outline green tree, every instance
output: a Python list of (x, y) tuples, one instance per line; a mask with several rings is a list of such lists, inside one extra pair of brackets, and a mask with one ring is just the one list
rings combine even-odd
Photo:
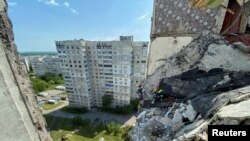
[(46, 81), (37, 79), (33, 79), (35, 80), (32, 80), (32, 84), (35, 91), (35, 93), (41, 92), (46, 90), (48, 87), (48, 83), (47, 85)]
[(121, 136), (124, 140), (125, 141), (129, 141), (129, 138), (128, 133), (134, 128), (131, 126), (126, 126), (122, 128), (122, 132)]
[(102, 98), (102, 105), (104, 108), (108, 108), (111, 107), (111, 106), (113, 102), (113, 96), (111, 95), (104, 95)]
[(83, 121), (81, 117), (79, 116), (77, 116), (72, 119), (72, 124), (76, 126), (79, 126), (83, 124)]
[(117, 124), (113, 122), (112, 122), (108, 124), (107, 125), (107, 130), (109, 133), (113, 133), (115, 136), (119, 134), (118, 133), (122, 132), (121, 131), (121, 127), (120, 124)]
[(51, 85), (55, 84), (55, 81), (54, 80), (50, 80), (48, 83)]
[(29, 72), (32, 73), (33, 72), (33, 68), (31, 64), (29, 64)]
[(53, 80), (53, 75), (49, 73), (47, 73), (42, 76), (40, 76), (40, 79), (45, 80), (43, 81), (50, 82), (48, 81)]
[(63, 84), (64, 83), (63, 79), (59, 76), (54, 76), (53, 81), (54, 79), (55, 84)]

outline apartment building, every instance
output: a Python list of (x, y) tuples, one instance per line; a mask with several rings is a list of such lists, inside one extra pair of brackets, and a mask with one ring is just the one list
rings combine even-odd
[(32, 58), (31, 56), (29, 60), (33, 69), (34, 74), (38, 76), (41, 76), (47, 73), (53, 74), (56, 75), (61, 73), (60, 65), (60, 61), (58, 57), (56, 56), (33, 56)]
[(69, 105), (73, 107), (80, 107), (84, 106), (89, 108), (102, 106), (102, 99), (103, 95), (110, 95), (113, 99), (113, 106), (122, 106), (130, 104), (130, 100), (136, 97), (136, 92), (135, 90), (145, 77), (147, 57), (148, 53), (148, 42), (133, 42), (133, 36), (121, 36), (119, 41), (92, 41), (78, 40), (56, 41), (57, 51), (61, 62), (60, 65), (65, 82), (65, 85), (68, 93)]

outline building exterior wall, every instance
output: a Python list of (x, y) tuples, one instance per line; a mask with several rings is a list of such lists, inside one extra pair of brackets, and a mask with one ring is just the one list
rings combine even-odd
[(68, 41), (56, 42), (58, 53), (58, 54), (60, 61), (60, 67), (62, 71), (63, 77), (65, 82), (65, 86), (67, 90), (69, 102), (69, 106), (74, 107), (86, 107), (90, 108), (93, 104), (93, 100), (91, 95), (93, 95), (90, 78), (89, 59), (87, 56), (87, 49), (86, 44), (84, 41), (78, 40), (80, 41)]
[[(203, 10), (192, 8), (188, 6), (189, 1), (185, 0), (178, 0), (180, 1), (172, 0), (154, 0), (153, 14), (152, 18), (151, 29), (151, 36), (150, 53), (148, 63), (147, 77), (148, 76), (152, 75), (159, 66), (166, 61), (168, 61), (163, 59), (168, 57), (174, 54), (184, 47), (190, 43), (192, 39), (200, 34), (204, 31), (211, 31), (215, 33), (220, 33), (225, 15), (226, 10), (220, 7), (212, 9), (207, 9)], [(228, 0), (225, 0), (223, 5), (228, 6)]]
[(149, 48), (147, 43), (143, 42), (138, 42), (133, 44), (133, 49), (132, 66), (132, 79), (131, 84), (133, 87), (132, 86), (131, 98), (133, 99), (137, 97), (136, 93), (138, 89), (138, 86), (142, 84), (144, 79), (146, 78), (147, 67), (147, 63), (149, 52)]
[[(187, 34), (200, 34), (202, 31), (207, 30), (213, 31), (215, 33), (220, 33), (225, 15), (226, 11), (226, 10), (220, 7), (209, 9), (202, 10), (194, 8), (190, 8), (188, 5), (189, 1), (187, 0), (154, 0), (154, 8), (152, 21), (151, 36), (152, 37), (173, 36)], [(228, 0), (225, 0), (223, 4), (223, 5), (227, 6), (228, 4)]]
[(36, 75), (41, 76), (47, 73), (55, 74), (56, 75), (61, 73), (60, 66), (60, 61), (58, 57), (54, 56), (45, 56), (41, 57), (34, 57), (30, 58), (30, 62), (32, 66), (33, 70), (33, 71), (35, 74)]
[[(102, 106), (102, 97), (105, 95), (110, 95), (113, 99), (113, 106), (122, 106), (130, 104), (131, 98), (135, 98), (136, 94), (134, 90), (137, 85), (133, 85), (134, 79), (137, 78), (139, 84), (140, 80), (145, 78), (146, 62), (148, 46), (148, 42), (133, 42), (133, 36), (121, 36), (119, 41), (87, 41), (81, 40), (61, 41), (57, 41), (56, 44), (59, 58), (61, 59), (61, 63), (62, 73), (64, 77), (65, 81), (65, 85), (69, 96), (70, 106), (84, 106), (90, 109), (95, 106), (100, 107)], [(135, 67), (132, 63), (138, 61), (143, 65), (139, 65)], [(135, 59), (133, 55), (141, 53), (141, 57)], [(140, 70), (140, 74), (132, 72), (135, 70)], [(81, 64), (75, 65), (69, 63), (74, 63), (74, 61)], [(79, 74), (73, 77), (71, 73), (75, 73)], [(74, 81), (75, 78), (78, 81)], [(81, 68), (78, 66), (81, 65)]]
[(183, 47), (187, 45), (192, 41), (193, 37), (189, 36), (184, 36), (182, 37), (158, 37), (154, 39), (151, 43), (150, 48), (149, 58), (148, 65), (147, 75), (152, 75), (159, 66), (167, 60), (164, 60), (164, 58), (167, 58), (171, 56), (180, 51)]

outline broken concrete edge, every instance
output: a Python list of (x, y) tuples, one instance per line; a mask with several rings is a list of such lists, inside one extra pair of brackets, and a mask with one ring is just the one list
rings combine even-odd
[[(222, 124), (226, 125), (231, 124), (249, 123), (248, 118), (241, 121), (239, 119), (230, 119), (230, 117), (219, 118), (218, 114), (222, 108), (232, 104), (232, 102), (237, 102), (241, 103), (250, 98), (246, 95), (250, 93), (249, 69), (249, 55), (245, 52), (235, 48), (220, 36), (212, 33), (206, 33), (196, 39), (186, 47), (171, 57), (165, 59), (165, 64), (159, 67), (157, 71), (144, 82), (143, 87), (148, 95), (160, 91), (164, 90), (161, 86), (158, 90), (159, 82), (163, 79), (170, 80), (165, 82), (165, 83), (173, 86), (175, 91), (178, 88), (183, 89), (183, 94), (192, 94), (183, 100), (175, 101), (178, 103), (169, 108), (167, 101), (157, 101), (163, 103), (169, 109), (163, 108), (163, 114), (159, 115), (154, 114), (155, 107), (144, 110), (137, 121), (137, 125), (131, 133), (130, 135), (137, 141), (137, 139), (152, 140), (171, 140), (175, 138), (179, 140), (199, 138), (204, 140), (207, 136), (207, 125), (214, 125)], [(187, 82), (197, 81), (198, 79), (203, 81), (208, 87), (198, 93), (192, 93), (186, 89), (184, 81)], [(196, 69), (198, 77), (194, 75), (195, 79), (191, 79), (188, 81), (188, 78), (183, 79), (183, 74), (193, 70)], [(195, 112), (189, 112), (191, 116), (186, 113), (189, 104), (193, 107), (189, 109), (196, 111), (199, 115), (195, 115)], [(210, 76), (216, 78), (212, 83), (207, 83), (207, 82), (215, 79), (209, 79)], [(164, 134), (155, 134), (156, 131), (159, 131)], [(213, 52), (216, 56), (208, 57)], [(154, 124), (156, 130), (154, 131), (151, 124)], [(217, 57), (217, 62), (216, 64), (214, 59), (212, 59)], [(183, 85), (178, 82), (183, 80)], [(219, 59), (223, 59), (226, 61), (218, 61)], [(246, 82), (242, 77), (246, 76)], [(172, 92), (174, 94), (178, 93), (178, 91)], [(164, 91), (166, 93), (171, 94), (171, 92)], [(151, 133), (157, 135), (152, 137)], [(206, 103), (207, 105), (202, 105), (202, 103)], [(240, 63), (236, 62), (241, 59)], [(204, 80), (200, 79), (201, 75)], [(174, 83), (175, 79), (178, 83)], [(158, 102), (154, 100), (154, 104)], [(202, 111), (202, 107), (206, 109)], [(165, 132), (164, 130), (168, 130), (169, 132)], [(200, 71), (199, 67), (203, 68)], [(193, 89), (198, 89), (197, 86)], [(245, 65), (239, 65), (243, 63)], [(172, 129), (169, 131), (169, 127)], [(175, 137), (172, 137), (174, 133)]]
[[(215, 61), (210, 62), (207, 66), (203, 65), (203, 64), (208, 62), (208, 60), (212, 58), (207, 57), (209, 54), (204, 57), (204, 56), (208, 49), (214, 52), (217, 48), (214, 46), (220, 45), (224, 45), (228, 47), (226, 48), (231, 48), (231, 50), (235, 50), (233, 55), (237, 55), (241, 57), (243, 62), (247, 57), (246, 53), (240, 50), (241, 49), (233, 48), (236, 47), (232, 44), (229, 44), (224, 38), (217, 34), (207, 31), (205, 31), (198, 37), (193, 40), (190, 44), (185, 47), (182, 48), (179, 52), (174, 54), (170, 57), (165, 59), (165, 63), (164, 63), (156, 69), (156, 70), (152, 75), (148, 75), (146, 80), (145, 80), (143, 84), (147, 95), (146, 99), (152, 99), (152, 95), (149, 94), (151, 93), (157, 89), (162, 78), (173, 77), (179, 75), (184, 72), (197, 67), (200, 68), (205, 71), (209, 71), (211, 68), (213, 64), (210, 64)], [(239, 65), (234, 67), (228, 67), (224, 58), (224, 62), (216, 64), (219, 69), (221, 65), (222, 66), (225, 65), (226, 70), (236, 71), (240, 70), (236, 67), (243, 67)], [(193, 50), (195, 46), (199, 46), (195, 48), (197, 49), (196, 54), (189, 56), (191, 55), (188, 56), (187, 52)], [(238, 63), (237, 61), (230, 59), (232, 60), (228, 60), (230, 64), (234, 63)], [(245, 67), (242, 71), (248, 71), (250, 70)], [(205, 37), (209, 38), (208, 39), (204, 41)], [(230, 54), (230, 49), (227, 50)], [(222, 58), (216, 57), (220, 60)], [(223, 47), (222, 49), (219, 50), (223, 50)], [(231, 56), (226, 56), (229, 57)]]
[(5, 3), (6, 7), (1, 11), (0, 15), (0, 19), (3, 24), (3, 29), (5, 29), (5, 31), (3, 37), (6, 37), (2, 39), (5, 46), (4, 50), (5, 50), (6, 57), (10, 65), (12, 73), (14, 74), (14, 78), (21, 94), (21, 96), (27, 109), (31, 119), (33, 123), (36, 128), (38, 134), (41, 141), (50, 141), (52, 140), (49, 134), (46, 129), (46, 122), (42, 114), (35, 97), (34, 91), (31, 85), (31, 83), (27, 74), (24, 73), (26, 72), (21, 69), (23, 69), (20, 63), (20, 60), (18, 52), (16, 46), (14, 42), (14, 35), (12, 27), (12, 24), (7, 14), (7, 0), (0, 1), (4, 3)]
[[(219, 110), (210, 117), (205, 119), (198, 116), (194, 121), (189, 124), (185, 124), (183, 123), (179, 125), (182, 127), (176, 127), (180, 129), (175, 130), (174, 128), (173, 130), (175, 133), (174, 137), (176, 141), (177, 140), (191, 140), (196, 137), (202, 138), (205, 139), (207, 138), (207, 129), (208, 125), (218, 124), (227, 125), (239, 125), (239, 123), (243, 122), (247, 122), (247, 118), (241, 119), (232, 119), (229, 117), (220, 118), (219, 114), (222, 110)], [(156, 121), (156, 122), (160, 123), (166, 127), (168, 127), (177, 128), (172, 126), (177, 123), (173, 123), (176, 117), (183, 116), (181, 113), (179, 114), (180, 111), (183, 111), (183, 106), (189, 107), (187, 106), (192, 104), (189, 103), (191, 102), (186, 102), (189, 104), (187, 105), (186, 105), (182, 103), (180, 104), (178, 109), (175, 110), (175, 115), (173, 119), (165, 118), (167, 117), (163, 116), (167, 114), (162, 114), (162, 117), (157, 116), (153, 114), (156, 109), (157, 108), (147, 109), (145, 110), (140, 113), (138, 117), (139, 121), (142, 118), (146, 118), (150, 116), (154, 116), (156, 117), (146, 119), (145, 121), (148, 122)], [(225, 107), (228, 105), (232, 105), (231, 103), (227, 102), (221, 105), (221, 107)], [(133, 136), (135, 135), (131, 132), (130, 132), (129, 136)], [(164, 121), (161, 119), (170, 119)], [(237, 92), (237, 89), (233, 91)], [(140, 123), (138, 124), (142, 124), (144, 123)], [(175, 105), (171, 108), (172, 109)], [(248, 88), (250, 87), (249, 85)], [(218, 122), (220, 123), (215, 123)]]

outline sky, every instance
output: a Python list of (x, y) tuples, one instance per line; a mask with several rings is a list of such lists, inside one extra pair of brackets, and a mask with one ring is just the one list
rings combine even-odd
[(8, 13), (12, 21), (15, 35), (15, 42), (17, 45), (19, 52), (40, 51), (56, 51), (55, 41), (79, 39), (92, 40), (118, 40), (120, 35), (133, 35), (135, 41), (149, 41), (150, 33), (152, 10), (153, 12), (153, 0), (7, 0), (9, 5)]

